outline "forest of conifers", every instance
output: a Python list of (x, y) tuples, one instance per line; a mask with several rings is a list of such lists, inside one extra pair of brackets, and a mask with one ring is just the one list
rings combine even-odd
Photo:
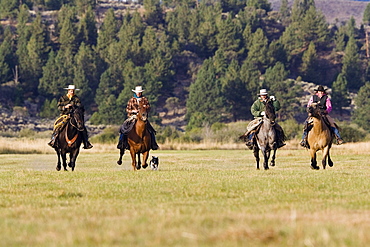
[[(93, 124), (121, 124), (128, 98), (132, 97), (132, 89), (139, 84), (145, 89), (145, 95), (151, 103), (153, 117), (159, 119), (158, 109), (186, 107), (186, 119), (188, 128), (199, 127), (206, 123), (226, 122), (251, 119), (250, 108), (260, 88), (265, 88), (278, 97), (282, 107), (279, 116), (281, 121), (294, 118), (301, 107), (299, 100), (303, 90), (295, 81), (305, 81), (332, 88), (331, 96), (334, 107), (340, 111), (350, 105), (349, 94), (356, 93), (355, 110), (351, 112), (353, 121), (366, 130), (370, 130), (370, 66), (368, 62), (366, 40), (366, 28), (370, 21), (370, 9), (366, 8), (361, 26), (352, 19), (345, 23), (328, 24), (324, 16), (315, 6), (314, 0), (297, 0), (290, 6), (287, 0), (281, 0), (281, 9), (273, 11), (268, 0), (211, 0), (207, 1), (143, 0), (141, 8), (117, 14), (112, 8), (106, 11), (102, 22), (98, 22), (97, 2), (93, 0), (18, 1), (14, 0), (0, 0), (0, 15), (3, 21), (0, 30), (0, 108), (30, 105), (36, 106), (36, 111), (29, 114), (45, 118), (55, 118), (58, 114), (56, 105), (59, 97), (65, 92), (64, 88), (71, 84), (82, 90), (78, 91)], [(42, 10), (58, 10), (53, 20), (42, 18), (41, 11), (32, 16), (29, 10), (37, 5)]]

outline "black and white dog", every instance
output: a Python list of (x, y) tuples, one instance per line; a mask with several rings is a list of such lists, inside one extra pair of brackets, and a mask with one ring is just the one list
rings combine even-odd
[(150, 162), (150, 166), (152, 170), (158, 170), (159, 162), (159, 158), (155, 156), (152, 156), (152, 158)]

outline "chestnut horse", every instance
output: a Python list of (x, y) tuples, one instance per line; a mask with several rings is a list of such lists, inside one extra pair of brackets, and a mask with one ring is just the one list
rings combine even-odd
[(276, 115), (275, 114), (275, 110), (271, 100), (268, 100), (265, 105), (265, 114), (263, 118), (263, 121), (256, 135), (256, 142), (253, 146), (253, 151), (256, 161), (257, 165), (257, 169), (259, 169), (259, 160), (260, 162), (259, 153), (259, 149), (262, 152), (264, 159), (263, 165), (265, 170), (269, 169), (268, 162), (270, 155), (271, 151), (273, 151), (273, 155), (271, 161), (271, 166), (275, 166), (275, 159), (277, 147), (276, 139), (277, 139), (275, 128), (274, 129)]
[(68, 121), (59, 134), (57, 138), (58, 147), (54, 148), (56, 152), (58, 157), (58, 161), (56, 169), (57, 171), (61, 171), (61, 159), (62, 157), (63, 167), (66, 172), (67, 170), (67, 158), (66, 156), (69, 152), (70, 163), (69, 161), (68, 166), (72, 168), (72, 171), (74, 171), (76, 159), (77, 159), (82, 141), (82, 132), (84, 129), (84, 109), (81, 107), (73, 106), (73, 109), (70, 115), (69, 121)]
[[(147, 106), (142, 104), (142, 101), (139, 102), (139, 107), (134, 126), (127, 134), (128, 142), (130, 149), (133, 170), (139, 170), (142, 166), (144, 169), (148, 166), (147, 161), (149, 156), (149, 152), (151, 147), (151, 136), (148, 130), (147, 124), (148, 122), (148, 115)], [(124, 153), (125, 149), (120, 149), (120, 156), (117, 162), (119, 165), (122, 164), (122, 157)], [(141, 166), (140, 154), (143, 154), (143, 165)]]
[(313, 121), (313, 125), (312, 129), (308, 133), (307, 140), (310, 148), (309, 148), (311, 159), (311, 168), (317, 170), (320, 168), (317, 166), (316, 155), (317, 150), (322, 150), (323, 157), (322, 158), (322, 165), (324, 170), (326, 167), (326, 160), (328, 157), (328, 164), (331, 168), (334, 165), (330, 157), (330, 153), (329, 152), (332, 145), (333, 135), (329, 127), (325, 122), (322, 116), (319, 108), (317, 103), (313, 103), (312, 105), (307, 108), (308, 115)]

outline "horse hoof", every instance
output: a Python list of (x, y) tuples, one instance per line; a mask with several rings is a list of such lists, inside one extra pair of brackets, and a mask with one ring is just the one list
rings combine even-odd
[(136, 170), (140, 170), (141, 168), (141, 166), (136, 166)]
[(271, 163), (270, 166), (275, 166), (275, 163)]
[(315, 170), (319, 170), (320, 169), (319, 166), (311, 166), (311, 169)]
[(118, 166), (119, 165), (122, 165), (122, 161), (117, 161)]
[(146, 164), (141, 167), (144, 169), (145, 169), (149, 166)]
[(62, 170), (60, 169), (62, 168), (57, 166), (56, 169), (58, 171)]
[(70, 163), (68, 163), (68, 167), (72, 167), (72, 164)]
[(264, 167), (265, 170), (268, 170), (270, 168), (268, 167)]

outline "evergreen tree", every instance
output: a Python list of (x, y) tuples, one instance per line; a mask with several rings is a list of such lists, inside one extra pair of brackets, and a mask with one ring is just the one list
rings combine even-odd
[(8, 81), (11, 77), (12, 75), (11, 71), (15, 66), (14, 60), (15, 60), (13, 53), (14, 47), (13, 35), (9, 27), (6, 27), (4, 31), (2, 43), (1, 41), (0, 46), (0, 69), (1, 67), (0, 74), (1, 74), (0, 83), (4, 83)]
[[(242, 81), (245, 83), (247, 91), (249, 91), (250, 92), (252, 96), (257, 95), (260, 89), (263, 85), (263, 83), (260, 78), (261, 74), (261, 73), (258, 69), (257, 65), (253, 62), (255, 61), (250, 61), (248, 57), (243, 63), (241, 67), (240, 74)], [(254, 99), (252, 97), (249, 105), (251, 105), (252, 104)]]
[(267, 12), (271, 11), (272, 10), (271, 7), (271, 2), (270, 4), (268, 0), (248, 0), (247, 3), (247, 7), (253, 7), (257, 9), (262, 9), (266, 11)]
[(17, 14), (17, 10), (19, 5), (19, 1), (15, 0), (1, 0), (0, 3), (0, 17), (5, 19), (6, 18), (15, 18)]
[(60, 88), (65, 85), (62, 85), (58, 84), (59, 74), (57, 69), (56, 56), (55, 52), (51, 51), (48, 55), (48, 59), (45, 65), (42, 69), (43, 69), (43, 76), (40, 80), (38, 87), (38, 90), (41, 95), (50, 97), (55, 97), (59, 95), (59, 92)]
[(350, 37), (345, 50), (345, 54), (343, 58), (343, 61), (342, 74), (347, 80), (348, 84), (348, 88), (354, 90), (359, 89), (363, 84), (363, 82), (361, 76), (361, 64), (359, 58), (358, 50), (355, 39), (352, 37)]
[(69, 10), (68, 14), (63, 20), (60, 32), (59, 43), (60, 41), (60, 49), (64, 50), (68, 50), (72, 51), (72, 54), (75, 54), (77, 52), (79, 44), (78, 45), (77, 33), (77, 29), (74, 22), (75, 16), (73, 16), (73, 12)]
[(280, 8), (279, 11), (283, 22), (286, 23), (288, 19), (290, 16), (290, 9), (288, 5), (288, 0), (281, 0)]
[(267, 52), (268, 45), (268, 41), (262, 29), (258, 29), (253, 35), (252, 41), (252, 45), (249, 50), (247, 59), (255, 64), (260, 71), (264, 71), (268, 61), (266, 56)]
[[(221, 93), (221, 85), (220, 81), (216, 76), (216, 71), (212, 59), (208, 59), (204, 61), (204, 62), (200, 71), (199, 72), (196, 80), (190, 87), (189, 97), (186, 105), (187, 109), (186, 118), (189, 123), (186, 129), (191, 129), (195, 127), (201, 127), (205, 123), (212, 124), (222, 120), (223, 106), (224, 99)], [(197, 113), (204, 117), (200, 117), (196, 113)]]
[(88, 45), (93, 46), (97, 45), (97, 30), (96, 26), (95, 15), (93, 9), (90, 7), (88, 7), (86, 12), (83, 16), (79, 23), (78, 30), (78, 35), (79, 43), (83, 42)]
[(162, 23), (163, 23), (163, 15), (162, 10), (160, 6), (160, 0), (144, 0), (143, 4), (145, 9), (144, 18), (145, 18), (147, 23), (152, 26), (156, 26)]
[(355, 99), (356, 108), (354, 112), (353, 118), (355, 123), (356, 123), (361, 127), (368, 131), (370, 131), (370, 82), (366, 82), (360, 89), (356, 98)]
[(364, 11), (363, 15), (363, 19), (362, 19), (364, 24), (366, 25), (370, 25), (370, 4), (367, 4), (367, 5)]
[(333, 83), (332, 88), (332, 100), (333, 106), (334, 108), (339, 110), (341, 116), (343, 113), (343, 109), (344, 107), (348, 107), (350, 105), (349, 92), (348, 94), (347, 82), (346, 78), (341, 74), (339, 74), (337, 78)]
[(300, 69), (302, 76), (303, 80), (307, 81), (312, 82), (318, 83), (319, 81), (317, 63), (318, 65), (318, 59), (314, 43), (312, 42), (311, 42), (307, 50), (303, 53), (302, 62)]
[(230, 15), (224, 20), (221, 19), (218, 23), (218, 31), (219, 31), (216, 37), (218, 45), (218, 49), (222, 50), (226, 53), (225, 54), (230, 60), (238, 58), (237, 57), (237, 53), (240, 49), (240, 42), (241, 42), (239, 34), (240, 34), (240, 28), (242, 28), (238, 26), (236, 22), (234, 22), (231, 15)]
[(344, 26), (340, 26), (338, 30), (338, 31), (335, 32), (335, 41), (334, 39), (335, 45), (335, 50), (338, 51), (344, 51), (347, 43), (348, 41), (348, 36), (346, 31), (346, 27)]
[(222, 87), (222, 93), (225, 98), (226, 104), (224, 104), (226, 108), (226, 112), (230, 113), (233, 121), (241, 120), (250, 118), (251, 116), (249, 108), (251, 101), (250, 99), (252, 98), (250, 93), (246, 87), (246, 83), (241, 80), (240, 73), (240, 67), (237, 60), (233, 59), (229, 65), (225, 74), (221, 79)]
[(106, 13), (106, 17), (105, 17), (102, 25), (100, 28), (97, 41), (97, 50), (100, 55), (102, 58), (106, 58), (106, 51), (110, 44), (114, 43), (117, 39), (116, 37), (118, 29), (118, 24), (115, 18), (114, 10), (113, 9), (109, 9)]

